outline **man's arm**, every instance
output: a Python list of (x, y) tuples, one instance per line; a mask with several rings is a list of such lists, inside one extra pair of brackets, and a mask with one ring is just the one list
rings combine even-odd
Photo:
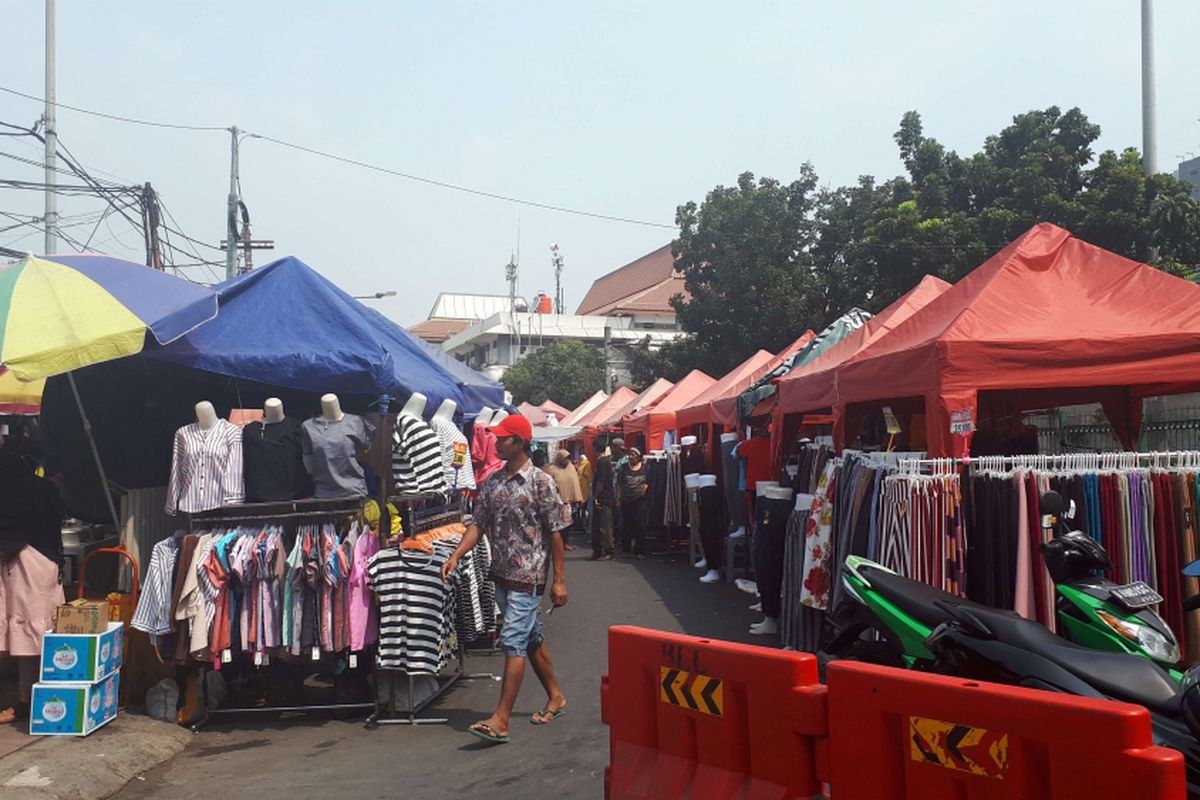
[(564, 545), (561, 532), (556, 530), (551, 534), (551, 550), (553, 575), (551, 589), (551, 599), (554, 606), (564, 606), (568, 600), (568, 594), (565, 582), (564, 561)]
[(448, 582), (450, 576), (455, 570), (462, 555), (474, 548), (480, 537), (481, 533), (479, 527), (473, 523), (466, 526), (466, 530), (458, 546), (453, 553), (442, 566), (441, 573), (443, 581)]

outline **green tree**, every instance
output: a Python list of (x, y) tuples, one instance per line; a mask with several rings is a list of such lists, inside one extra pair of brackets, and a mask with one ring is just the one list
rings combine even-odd
[(549, 399), (568, 408), (575, 408), (597, 391), (605, 388), (605, 367), (602, 352), (578, 340), (560, 340), (552, 343), (523, 357), (506, 371), (503, 377), (503, 384), (513, 395), (514, 403), (528, 402), (537, 405)]
[(677, 382), (695, 368), (705, 369), (705, 353), (694, 336), (686, 335), (655, 349), (651, 348), (649, 337), (637, 343), (630, 351), (631, 361), (630, 369), (632, 386), (639, 391), (644, 390), (659, 378)]
[(728, 370), (759, 348), (779, 349), (802, 333), (814, 310), (823, 310), (824, 293), (814, 271), (810, 250), (816, 239), (816, 172), (806, 163), (797, 179), (786, 185), (768, 177), (757, 180), (748, 172), (739, 176), (736, 186), (714, 188), (700, 206), (690, 202), (678, 208), (676, 218), (681, 231), (672, 248), (691, 298), (676, 297), (672, 301), (683, 329), (693, 335), (707, 371), (716, 375)]

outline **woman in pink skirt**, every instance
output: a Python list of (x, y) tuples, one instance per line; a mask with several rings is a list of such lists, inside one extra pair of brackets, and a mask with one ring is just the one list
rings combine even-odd
[(55, 486), (46, 479), (38, 477), (22, 459), (0, 448), (0, 652), (17, 658), (19, 677), (18, 706), (0, 710), (0, 723), (28, 718), (32, 686), (36, 682), (43, 634), (52, 628), (57, 607), (65, 601), (60, 575), (62, 557), (61, 526), (61, 503)]

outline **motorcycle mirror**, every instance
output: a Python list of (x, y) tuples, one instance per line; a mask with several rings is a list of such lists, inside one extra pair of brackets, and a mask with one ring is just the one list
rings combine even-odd
[(1042, 515), (1050, 515), (1057, 516), (1061, 515), (1065, 508), (1065, 503), (1061, 495), (1054, 491), (1047, 491), (1040, 496), (1039, 507)]
[(1183, 575), (1190, 577), (1200, 577), (1200, 560), (1197, 560), (1190, 563), (1185, 566), (1182, 571)]

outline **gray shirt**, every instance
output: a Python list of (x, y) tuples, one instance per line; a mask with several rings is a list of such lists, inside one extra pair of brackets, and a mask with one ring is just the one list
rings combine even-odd
[(302, 452), (314, 480), (316, 498), (364, 496), (368, 495), (363, 466), (357, 461), (357, 452), (369, 449), (374, 432), (374, 426), (362, 417), (346, 413), (341, 420), (333, 423), (320, 416), (303, 422), (301, 429)]

